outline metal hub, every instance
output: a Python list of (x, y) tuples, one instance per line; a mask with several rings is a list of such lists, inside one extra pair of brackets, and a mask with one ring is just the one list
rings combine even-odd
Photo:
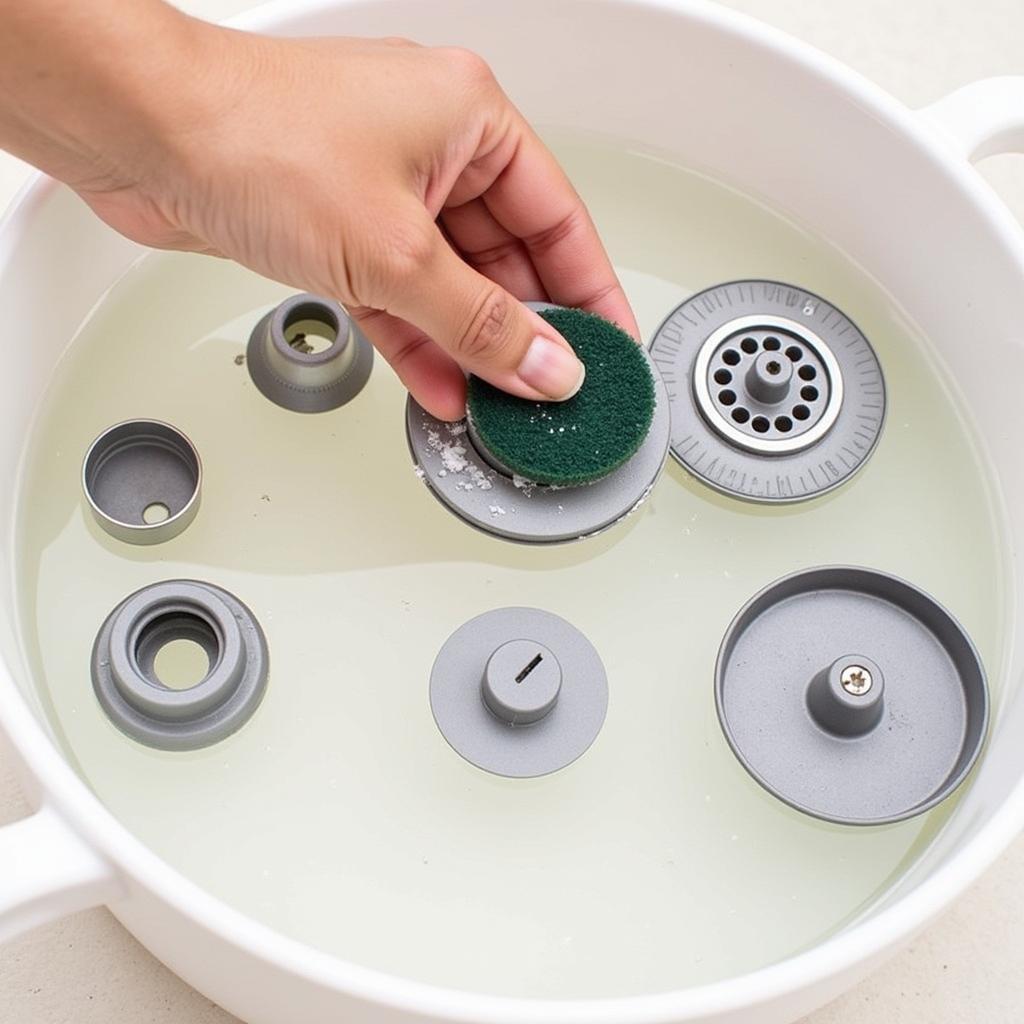
[(844, 482), (864, 464), (877, 442), (884, 418), (885, 386), (877, 357), (864, 335), (843, 313), (814, 293), (772, 281), (736, 281), (710, 288), (692, 297), (672, 312), (655, 334), (650, 352), (669, 390), (672, 419), (671, 453), (686, 469), (720, 492), (757, 502), (776, 503), (800, 501), (822, 494)]

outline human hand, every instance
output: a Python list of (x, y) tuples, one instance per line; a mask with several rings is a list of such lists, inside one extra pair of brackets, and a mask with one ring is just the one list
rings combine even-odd
[(158, 35), (176, 55), (164, 54), (144, 71), (124, 70), (118, 91), (126, 111), (104, 114), (98, 125), (80, 117), (81, 150), (99, 159), (62, 158), (54, 169), (115, 229), (146, 245), (218, 254), (291, 286), (335, 297), (344, 303), (422, 406), (443, 419), (463, 416), (466, 370), (524, 398), (565, 399), (578, 390), (584, 370), (565, 340), (518, 299), (540, 299), (593, 310), (637, 335), (636, 323), (587, 211), (557, 163), (502, 91), (482, 59), (464, 50), (422, 47), (405, 41), (337, 38), (290, 40), (255, 36), (204, 24), (157, 4), (150, 16), (169, 20)]

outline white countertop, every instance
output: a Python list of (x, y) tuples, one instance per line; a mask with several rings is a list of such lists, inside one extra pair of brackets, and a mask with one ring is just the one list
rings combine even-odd
[[(1024, 841), (1022, 837), (964, 897), (892, 961), (844, 996), (804, 1020), (803, 1024), (1002, 1024), (1024, 1020)], [(922, 105), (963, 83), (995, 74), (1024, 73), (1024, 0), (728, 0), (728, 4), (784, 29), (846, 62), (911, 105)], [(134, 1021), (186, 1024), (230, 1024), (234, 1019), (183, 983), (144, 950), (105, 910), (92, 910), (42, 928), (0, 949), (0, 1022), (99, 1024)], [(981, 170), (1017, 214), (1024, 221), (1024, 155), (989, 159)], [(0, 825), (28, 812), (10, 771), (10, 756), (0, 748)], [(225, 17), (251, 5), (244, 0), (185, 0), (181, 6), (210, 19)], [(5, 207), (27, 172), (25, 166), (0, 153), (0, 211)]]

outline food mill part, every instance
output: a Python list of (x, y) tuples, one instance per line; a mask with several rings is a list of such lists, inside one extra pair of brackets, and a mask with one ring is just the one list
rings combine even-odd
[(861, 736), (877, 726), (882, 718), (885, 707), (883, 698), (884, 684), (881, 669), (870, 659), (861, 654), (838, 658), (814, 676), (807, 690), (807, 705), (812, 718), (823, 728), (840, 736)]
[[(111, 612), (100, 629), (93, 647), (91, 668), (94, 692), (113, 725), (138, 742), (160, 749), (179, 751), (206, 747), (234, 733), (250, 718), (264, 697), (270, 661), (265, 636), (253, 613), (232, 594), (211, 584), (192, 580), (170, 580), (150, 585), (130, 595)], [(208, 658), (209, 670), (202, 680), (188, 689), (171, 689), (161, 682), (154, 667), (157, 654), (166, 644), (183, 639), (199, 644)]]
[(92, 442), (83, 461), (82, 480), (84, 495), (99, 526), (116, 539), (133, 544), (155, 544), (177, 537), (194, 519), (200, 507), (202, 468), (198, 453), (187, 437), (173, 426), (156, 420), (139, 419), (119, 423), (107, 429)]
[(668, 386), (672, 415), (671, 454), (689, 471), (719, 492), (765, 504), (795, 502), (818, 496), (842, 484), (866, 462), (877, 442), (883, 425), (886, 399), (883, 374), (871, 345), (851, 320), (821, 297), (799, 288), (773, 281), (734, 281), (707, 289), (685, 301), (658, 327), (650, 351)]
[[(473, 527), (503, 539), (536, 544), (565, 542), (595, 535), (621, 521), (642, 504), (658, 479), (667, 457), (670, 431), (670, 414), (667, 390), (646, 350), (637, 346), (651, 371), (654, 385), (654, 415), (646, 437), (632, 457), (598, 481), (573, 487), (547, 486), (531, 482), (508, 471), (493, 455), (485, 456), (478, 449), (467, 420), (451, 425), (428, 414), (411, 396), (406, 407), (406, 434), (417, 471), (433, 495), (447, 508)], [(549, 303), (531, 302), (526, 304), (537, 311), (562, 309)]]
[[(311, 294), (298, 294), (287, 299), (257, 322), (248, 342), (246, 360), (251, 378), (263, 395), (284, 409), (304, 413), (316, 413), (338, 408), (355, 398), (366, 384), (373, 366), (373, 347), (339, 303)], [(307, 339), (322, 333), (333, 339), (325, 349), (316, 352)], [(306, 325), (316, 330), (302, 331)]]
[(512, 778), (529, 778), (548, 774), (569, 765), (587, 750), (601, 729), (607, 710), (608, 694), (607, 678), (599, 656), (589, 640), (571, 624), (551, 613), (533, 608), (509, 607), (488, 611), (463, 624), (443, 643), (430, 675), (430, 704), (437, 725), (449, 745), (464, 758), (485, 771)]
[(468, 381), (468, 420), (477, 449), (497, 467), (540, 484), (568, 486), (590, 483), (607, 475), (633, 455), (641, 445), (651, 425), (655, 405), (654, 374), (641, 347), (621, 328), (597, 315), (578, 309), (555, 308), (541, 310), (539, 314), (566, 338), (586, 367), (586, 376), (578, 394), (563, 402), (531, 401), (514, 396), (473, 375)]
[(923, 591), (891, 575), (865, 568), (837, 566), (807, 569), (779, 579), (752, 598), (733, 620), (720, 647), (715, 678), (717, 711), (725, 737), (743, 766), (765, 789), (798, 810), (832, 822), (861, 825), (890, 823), (923, 813), (950, 795), (962, 783), (979, 753), (987, 731), (988, 698), (984, 667), (969, 637), (952, 615)]

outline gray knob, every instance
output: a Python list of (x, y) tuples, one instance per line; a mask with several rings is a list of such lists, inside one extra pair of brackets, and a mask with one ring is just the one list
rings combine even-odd
[(850, 655), (838, 659), (812, 679), (807, 692), (808, 709), (819, 726), (835, 734), (850, 737), (863, 735), (871, 731), (881, 720), (884, 708), (884, 683), (881, 670), (872, 660), (860, 655)]
[(487, 706), (498, 719), (509, 725), (524, 725), (534, 723), (545, 717), (553, 708), (558, 699), (562, 683), (562, 672), (559, 662), (547, 647), (529, 640), (512, 640), (499, 647), (488, 660), (482, 682), (482, 695)]
[(756, 400), (765, 404), (775, 404), (784, 400), (789, 392), (793, 370), (792, 362), (778, 352), (768, 351), (761, 353), (750, 366), (745, 377), (746, 390)]

